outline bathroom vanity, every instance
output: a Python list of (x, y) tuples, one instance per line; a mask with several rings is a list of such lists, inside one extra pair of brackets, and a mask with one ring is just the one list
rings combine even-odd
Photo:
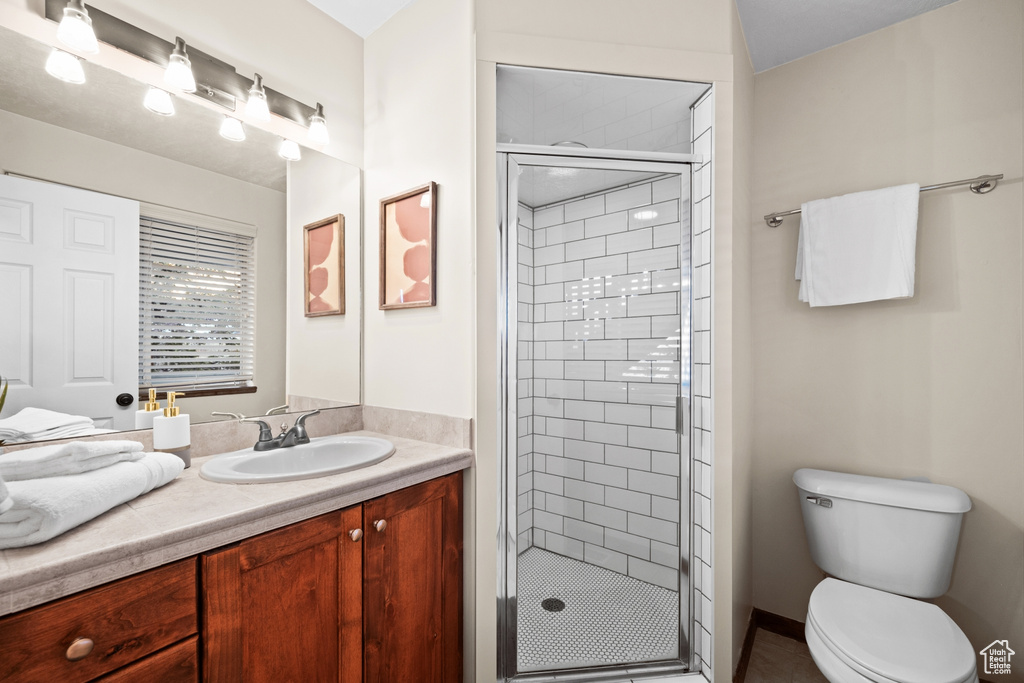
[[(49, 593), (54, 600), (0, 617), (0, 666), (4, 680), (21, 681), (269, 681), (294, 680), (383, 682), (409, 680), (447, 682), (461, 681), (462, 561), (462, 471), (472, 460), (470, 451), (384, 436), (396, 443), (396, 454), (384, 463), (353, 472), (298, 482), (245, 486), (217, 484), (200, 479), (194, 467), (169, 485), (148, 495), (163, 498), (137, 507), (188, 506), (216, 498), (266, 498), (266, 504), (225, 513), (222, 505), (205, 518), (184, 507), (155, 540), (142, 532), (119, 543), (101, 539), (102, 526), (93, 522), (41, 546), (0, 553), (0, 595), (16, 604)], [(70, 576), (124, 576), (72, 594), (55, 577), (62, 562)], [(34, 554), (42, 565), (34, 585), (25, 568)], [(108, 516), (131, 516), (131, 504), (111, 511)], [(171, 557), (190, 545), (198, 549), (183, 558)], [(159, 567), (134, 573), (164, 557)], [(92, 539), (101, 547), (79, 551)], [(63, 543), (69, 556), (56, 561)], [(130, 548), (153, 546), (133, 556)], [(300, 519), (282, 526), (278, 522), (289, 517)]]

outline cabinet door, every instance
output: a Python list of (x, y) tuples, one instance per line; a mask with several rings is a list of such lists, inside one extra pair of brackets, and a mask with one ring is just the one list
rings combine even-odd
[(361, 573), (362, 541), (352, 539), (349, 532), (361, 528), (361, 507), (355, 506), (248, 539), (235, 546), (203, 556), (204, 601), (203, 644), (203, 680), (217, 683), (243, 681), (247, 683), (305, 681), (357, 683), (361, 680)]
[(457, 683), (462, 677), (461, 643), (462, 605), (462, 515), (461, 508), (462, 476), (460, 472), (392, 493), (364, 504), (364, 647), (365, 683)]

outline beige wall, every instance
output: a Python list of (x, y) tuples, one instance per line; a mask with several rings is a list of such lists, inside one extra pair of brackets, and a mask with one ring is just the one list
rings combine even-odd
[[(403, 10), (367, 38), (365, 44), (365, 308), (365, 402), (370, 405), (471, 417), (475, 395), (473, 337), (475, 309), (473, 209), (473, 109), (472, 8), (468, 0), (421, 0)], [(437, 303), (435, 307), (379, 311), (379, 200), (429, 182), (438, 183), (437, 222)]]
[(753, 606), (752, 454), (753, 450), (752, 403), (751, 291), (750, 286), (752, 227), (757, 225), (750, 212), (753, 145), (753, 91), (754, 74), (734, 5), (732, 38), (735, 104), (734, 109), (735, 118), (733, 147), (734, 171), (734, 213), (732, 238), (733, 278), (733, 306), (732, 310), (733, 336), (732, 360), (733, 378), (729, 396), (733, 404), (733, 457), (731, 503), (732, 507), (731, 534), (726, 533), (720, 542), (731, 543), (732, 565), (731, 626), (733, 672), (737, 663)]
[[(287, 349), (286, 360), (287, 394), (346, 403), (360, 403), (361, 333), (360, 327), (362, 310), (361, 271), (361, 190), (359, 169), (327, 156), (306, 150), (300, 162), (288, 162), (287, 233)], [(336, 214), (345, 215), (345, 312), (342, 316), (305, 317), (304, 226), (330, 217)]]
[[(756, 215), (798, 207), (802, 201), (908, 182), (935, 183), (1001, 172), (1007, 179), (983, 198), (961, 188), (925, 193), (920, 202), (916, 293), (913, 299), (814, 309), (799, 303), (793, 277), (798, 221), (792, 217), (774, 231), (754, 219), (752, 279), (754, 384), (754, 602), (759, 608), (804, 621), (809, 593), (821, 576), (809, 557), (791, 474), (802, 466), (895, 477), (922, 475), (966, 490), (975, 506), (965, 517), (951, 590), (937, 601), (964, 630), (977, 650), (998, 638), (1024, 644), (1024, 464), (1022, 356), (1022, 4), (1017, 0), (965, 0), (756, 76), (752, 213)], [(1015, 667), (1014, 681), (1024, 681), (1024, 666)]]
[(120, 145), (0, 110), (0, 170), (11, 172), (146, 202), (257, 226), (257, 311), (258, 325), (255, 379), (259, 392), (252, 394), (180, 400), (181, 408), (192, 415), (194, 421), (210, 421), (213, 410), (259, 414), (276, 405), (284, 403), (285, 385), (284, 353), (285, 341), (283, 326), (262, 323), (280, 319), (285, 309), (284, 288), (284, 238), (285, 194)]

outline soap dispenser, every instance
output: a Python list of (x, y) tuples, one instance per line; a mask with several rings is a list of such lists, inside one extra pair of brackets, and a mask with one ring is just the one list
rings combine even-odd
[(155, 450), (172, 453), (181, 458), (184, 462), (186, 467), (190, 467), (190, 420), (188, 414), (180, 414), (180, 409), (175, 404), (175, 398), (186, 395), (181, 392), (166, 392), (167, 407), (163, 409), (163, 415), (153, 418), (153, 446)]
[(136, 411), (135, 416), (135, 429), (152, 429), (154, 418), (160, 415), (161, 408), (159, 403), (156, 398), (156, 389), (149, 388), (149, 401), (145, 403), (143, 409)]

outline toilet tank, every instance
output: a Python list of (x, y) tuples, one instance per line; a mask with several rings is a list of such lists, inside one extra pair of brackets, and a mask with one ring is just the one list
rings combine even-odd
[(954, 487), (916, 481), (899, 480), (801, 468), (794, 474), (807, 537), (813, 561), (828, 574), (853, 583), (915, 598), (934, 598), (948, 591), (963, 513), (971, 509), (971, 501), (964, 492)]

